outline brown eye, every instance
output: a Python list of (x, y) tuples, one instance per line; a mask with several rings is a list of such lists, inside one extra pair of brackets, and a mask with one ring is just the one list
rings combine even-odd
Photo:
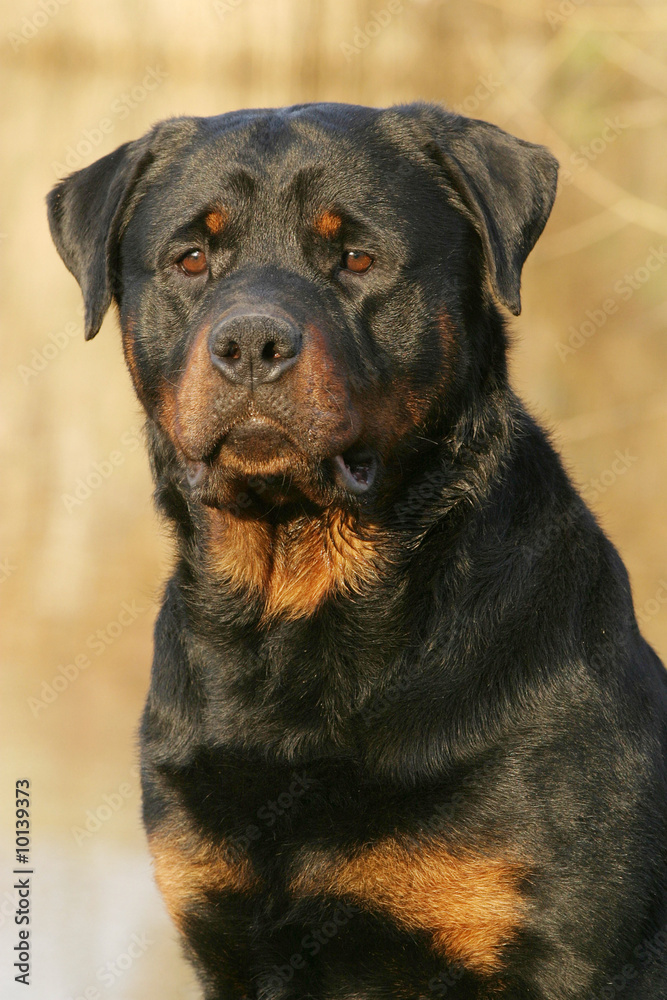
[(181, 269), (184, 273), (190, 276), (196, 276), (205, 272), (208, 266), (206, 256), (202, 250), (190, 250), (178, 262)]
[(341, 261), (341, 268), (351, 271), (355, 273), (362, 274), (368, 271), (373, 263), (373, 258), (367, 253), (363, 251), (358, 251), (353, 250), (344, 252)]

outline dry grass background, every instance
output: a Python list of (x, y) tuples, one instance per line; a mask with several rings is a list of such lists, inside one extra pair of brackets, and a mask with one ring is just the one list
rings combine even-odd
[[(169, 543), (152, 511), (147, 463), (135, 436), (142, 420), (124, 369), (113, 315), (92, 345), (82, 342), (79, 290), (50, 246), (43, 197), (62, 170), (85, 165), (165, 116), (326, 99), (381, 105), (420, 98), (442, 102), (553, 148), (566, 171), (551, 221), (524, 271), (524, 313), (515, 323), (514, 382), (535, 413), (552, 427), (569, 466), (626, 560), (646, 636), (667, 655), (666, 455), (667, 285), (667, 221), (665, 167), (667, 160), (667, 8), (662, 1), (603, 3), (580, 0), (393, 0), (331, 0), (209, 0), (187, 5), (173, 1), (23, 0), (4, 6), (0, 16), (3, 183), (0, 189), (0, 253), (2, 261), (4, 516), (0, 546), (0, 589), (4, 610), (1, 795), (3, 866), (0, 870), (0, 993), (24, 996), (7, 975), (14, 930), (11, 918), (11, 803), (14, 779), (29, 776), (34, 795), (34, 1000), (179, 999), (197, 995), (151, 884), (139, 820), (134, 762), (136, 725), (147, 684), (155, 600), (169, 567)], [(79, 505), (65, 500), (114, 451), (118, 465)], [(90, 660), (76, 679), (58, 681), (50, 704), (52, 681), (82, 653)], [(565, 353), (571, 335), (588, 322), (578, 347)], [(149, 936), (147, 942), (128, 951), (132, 934)]]

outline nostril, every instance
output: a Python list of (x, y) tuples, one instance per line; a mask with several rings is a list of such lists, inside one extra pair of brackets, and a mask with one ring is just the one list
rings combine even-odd
[(281, 317), (270, 314), (250, 312), (225, 316), (211, 331), (208, 342), (210, 358), (213, 364), (227, 380), (235, 384), (245, 383), (251, 386), (277, 381), (297, 360), (301, 349), (301, 333), (297, 326)]
[(222, 350), (217, 352), (219, 357), (231, 360), (238, 360), (241, 356), (241, 351), (237, 341), (229, 341)]
[(265, 345), (262, 351), (262, 359), (268, 361), (281, 359), (283, 355), (279, 348), (274, 341), (268, 341)]

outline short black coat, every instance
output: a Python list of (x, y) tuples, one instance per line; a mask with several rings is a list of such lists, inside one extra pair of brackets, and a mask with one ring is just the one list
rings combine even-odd
[(58, 250), (85, 293), (87, 337), (94, 336), (112, 299), (117, 303), (128, 365), (144, 408), (158, 505), (174, 526), (179, 555), (156, 627), (153, 673), (141, 730), (144, 818), (162, 890), (209, 999), (510, 998), (517, 1000), (663, 999), (667, 994), (665, 670), (639, 633), (624, 564), (572, 485), (551, 444), (508, 386), (504, 307), (518, 314), (521, 267), (546, 222), (555, 195), (556, 165), (549, 152), (490, 126), (426, 105), (379, 109), (322, 104), (170, 120), (61, 182), (49, 196), (50, 223)]

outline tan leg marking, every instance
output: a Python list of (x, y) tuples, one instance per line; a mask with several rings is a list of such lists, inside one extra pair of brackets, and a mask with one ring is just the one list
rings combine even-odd
[(350, 858), (337, 857), (323, 850), (305, 855), (291, 883), (291, 889), (296, 895), (329, 894), (353, 899), (360, 904), (387, 914), (405, 929), (429, 931), (434, 950), (478, 973), (489, 974), (501, 969), (503, 946), (512, 939), (521, 922), (525, 904), (516, 885), (525, 871), (525, 867), (507, 859), (469, 854), (454, 855), (441, 845), (427, 841), (404, 843), (388, 838), (361, 850)]
[(158, 831), (149, 837), (149, 847), (153, 857), (156, 882), (165, 901), (170, 916), (181, 932), (188, 909), (198, 902), (204, 901), (209, 892), (230, 892), (249, 893), (257, 887), (258, 880), (247, 858), (236, 859), (223, 845), (216, 845), (186, 834), (162, 833)]

